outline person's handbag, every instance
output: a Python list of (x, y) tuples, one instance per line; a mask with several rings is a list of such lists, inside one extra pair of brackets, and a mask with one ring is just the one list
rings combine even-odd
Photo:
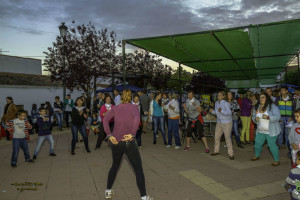
[(268, 131), (269, 129), (269, 120), (260, 118), (258, 124), (258, 130), (263, 131)]

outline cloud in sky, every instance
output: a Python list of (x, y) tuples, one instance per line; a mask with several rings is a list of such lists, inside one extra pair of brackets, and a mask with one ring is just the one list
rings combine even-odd
[(122, 38), (143, 37), (148, 36), (179, 33), (204, 30), (260, 23), (284, 20), (292, 18), (300, 18), (300, 4), (298, 0), (220, 0), (153, 0), (149, 1), (143, 0), (90, 0), (86, 1), (80, 0), (70, 0), (64, 1), (54, 0), (50, 1), (24, 0), (2, 0), (0, 6), (1, 20), (1, 25), (12, 25), (25, 28), (33, 28), (42, 26), (46, 30), (50, 31), (63, 21), (70, 23), (73, 19), (79, 23), (87, 23), (91, 21), (99, 28), (107, 27), (117, 31), (118, 35)]
[[(92, 22), (99, 29), (106, 27), (117, 32), (119, 39), (154, 36), (216, 29), (277, 21), (300, 18), (300, 5), (299, 0), (149, 0), (64, 0), (66, 1), (56, 0), (49, 1), (43, 0), (1, 0), (0, 8), (0, 28), (5, 31), (0, 31), (0, 48), (7, 49), (18, 54), (24, 54), (25, 50), (21, 51), (24, 45), (18, 47), (16, 42), (19, 38), (21, 44), (25, 40), (33, 45), (27, 51), (40, 55), (51, 45), (55, 38), (55, 33), (59, 35), (58, 26), (62, 21), (69, 25), (74, 19), (78, 24)], [(1, 25), (7, 25), (26, 29), (30, 29), (39, 31), (52, 32), (52, 35), (42, 32), (19, 31), (18, 34), (11, 32), (17, 30), (9, 30)], [(9, 45), (15, 43), (15, 45)]]

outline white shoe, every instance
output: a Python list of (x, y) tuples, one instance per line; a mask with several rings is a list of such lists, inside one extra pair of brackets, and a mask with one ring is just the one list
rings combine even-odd
[(175, 146), (175, 149), (180, 149), (180, 146)]
[(170, 145), (165, 146), (168, 148), (172, 146)]
[(112, 198), (114, 194), (114, 192), (111, 188), (110, 190), (108, 189), (106, 190), (105, 191), (105, 199), (112, 199)]
[(147, 195), (148, 196), (141, 197), (141, 200), (153, 200), (155, 199), (151, 197)]

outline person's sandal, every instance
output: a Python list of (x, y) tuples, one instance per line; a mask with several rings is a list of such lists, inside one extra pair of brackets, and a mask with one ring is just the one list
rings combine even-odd
[(280, 162), (278, 161), (274, 162), (273, 161), (272, 166), (279, 166), (280, 164)]
[(220, 154), (219, 153), (215, 153), (215, 152), (210, 155), (213, 156)]
[(260, 159), (260, 157), (255, 157), (250, 160), (252, 161), (256, 161)]

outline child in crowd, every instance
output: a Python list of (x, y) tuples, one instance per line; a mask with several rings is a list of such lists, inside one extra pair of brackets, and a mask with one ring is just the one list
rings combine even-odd
[(291, 170), (289, 175), (286, 179), (286, 180), (287, 186), (286, 184), (288, 190), (291, 194), (291, 199), (294, 200), (299, 200), (300, 198), (300, 151), (298, 151), (296, 155), (296, 164), (297, 166)]
[(90, 133), (92, 119), (91, 114), (89, 109), (87, 109), (87, 118), (85, 122), (87, 134), (88, 137), (89, 135), (89, 131)]
[(17, 162), (19, 150), (20, 148), (23, 150), (26, 162), (32, 163), (33, 161), (30, 157), (29, 153), (28, 144), (26, 139), (27, 137), (28, 139), (29, 135), (28, 129), (32, 128), (28, 121), (26, 119), (26, 111), (22, 110), (20, 110), (17, 114), (17, 118), (6, 123), (8, 132), (13, 135), (12, 136), (13, 140), (12, 142), (13, 146), (13, 149), (11, 161), (11, 166), (13, 167), (17, 167)]
[(56, 154), (54, 152), (54, 141), (51, 132), (50, 128), (51, 126), (51, 119), (50, 117), (46, 115), (46, 108), (42, 107), (40, 109), (39, 107), (39, 112), (40, 116), (38, 117), (37, 118), (37, 123), (39, 127), (38, 139), (36, 147), (33, 158), (33, 160), (35, 160), (44, 141), (46, 140), (49, 142), (50, 146), (49, 155), (52, 156), (56, 156)]
[(289, 135), (289, 142), (291, 146), (292, 160), (293, 164), (293, 168), (296, 167), (296, 155), (298, 151), (299, 153), (300, 145), (300, 108), (296, 110), (295, 110), (294, 114), (295, 116), (296, 124), (295, 122), (291, 128), (291, 131)]
[(92, 116), (91, 125), (90, 123), (91, 127), (91, 128), (95, 135), (97, 135), (99, 131), (99, 127), (100, 123), (99, 119), (97, 115), (97, 113), (93, 113)]

